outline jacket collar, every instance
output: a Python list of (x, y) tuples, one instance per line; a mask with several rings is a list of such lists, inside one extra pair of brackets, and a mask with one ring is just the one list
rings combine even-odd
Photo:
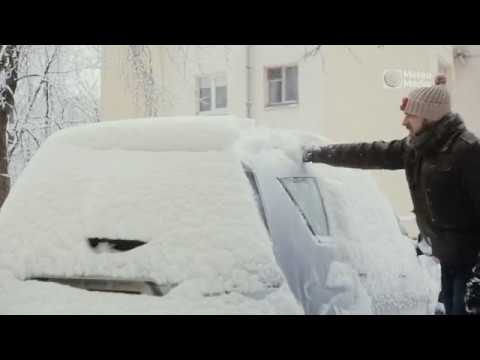
[(458, 135), (463, 132), (466, 128), (462, 119), (459, 114), (449, 113), (424, 132), (417, 137), (412, 141), (412, 145), (415, 150), (422, 154), (428, 154), (440, 152), (447, 152)]

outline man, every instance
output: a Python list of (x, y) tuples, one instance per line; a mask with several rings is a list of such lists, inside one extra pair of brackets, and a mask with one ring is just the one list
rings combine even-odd
[(474, 277), (472, 270), (476, 263), (480, 248), (480, 140), (467, 130), (461, 117), (451, 111), (450, 96), (446, 86), (446, 76), (440, 75), (436, 77), (434, 86), (415, 89), (403, 100), (400, 108), (406, 114), (402, 124), (409, 130), (409, 136), (401, 140), (395, 140), (390, 142), (378, 141), (371, 143), (337, 144), (306, 150), (303, 154), (303, 162), (324, 163), (328, 165), (365, 169), (405, 170), (420, 232), (431, 240), (433, 256), (439, 259), (442, 271), (441, 286), (446, 314), (466, 314), (466, 283)]

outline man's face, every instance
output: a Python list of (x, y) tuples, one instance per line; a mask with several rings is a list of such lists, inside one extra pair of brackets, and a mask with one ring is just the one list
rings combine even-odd
[(418, 134), (423, 128), (425, 123), (424, 119), (417, 116), (413, 115), (406, 114), (404, 119), (402, 123), (402, 125), (406, 127), (409, 131), (410, 136), (414, 136)]

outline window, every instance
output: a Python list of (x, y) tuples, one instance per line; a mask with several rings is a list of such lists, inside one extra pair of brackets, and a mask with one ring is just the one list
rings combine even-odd
[(274, 105), (285, 104), (298, 103), (298, 66), (293, 66), (269, 68), (266, 70), (268, 94), (268, 105)]
[(198, 108), (199, 112), (212, 112), (220, 110), (225, 110), (227, 107), (227, 86), (226, 77), (222, 75), (216, 76), (208, 76), (200, 77), (198, 81)]
[(279, 178), (280, 182), (290, 198), (300, 212), (312, 234), (320, 236), (330, 236), (328, 221), (322, 197), (317, 184), (316, 179), (305, 177)]

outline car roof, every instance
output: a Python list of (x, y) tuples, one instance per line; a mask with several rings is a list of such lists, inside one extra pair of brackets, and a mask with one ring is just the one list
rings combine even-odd
[(238, 136), (239, 130), (250, 125), (249, 121), (232, 116), (199, 117), (179, 116), (177, 117), (164, 117), (131, 119), (84, 124), (79, 126), (68, 128), (55, 133), (47, 139), (47, 143), (53, 143), (57, 145), (66, 144), (73, 145), (84, 148), (103, 150), (114, 149), (120, 149), (128, 151), (149, 151), (153, 152), (170, 151), (212, 151), (226, 149)]

